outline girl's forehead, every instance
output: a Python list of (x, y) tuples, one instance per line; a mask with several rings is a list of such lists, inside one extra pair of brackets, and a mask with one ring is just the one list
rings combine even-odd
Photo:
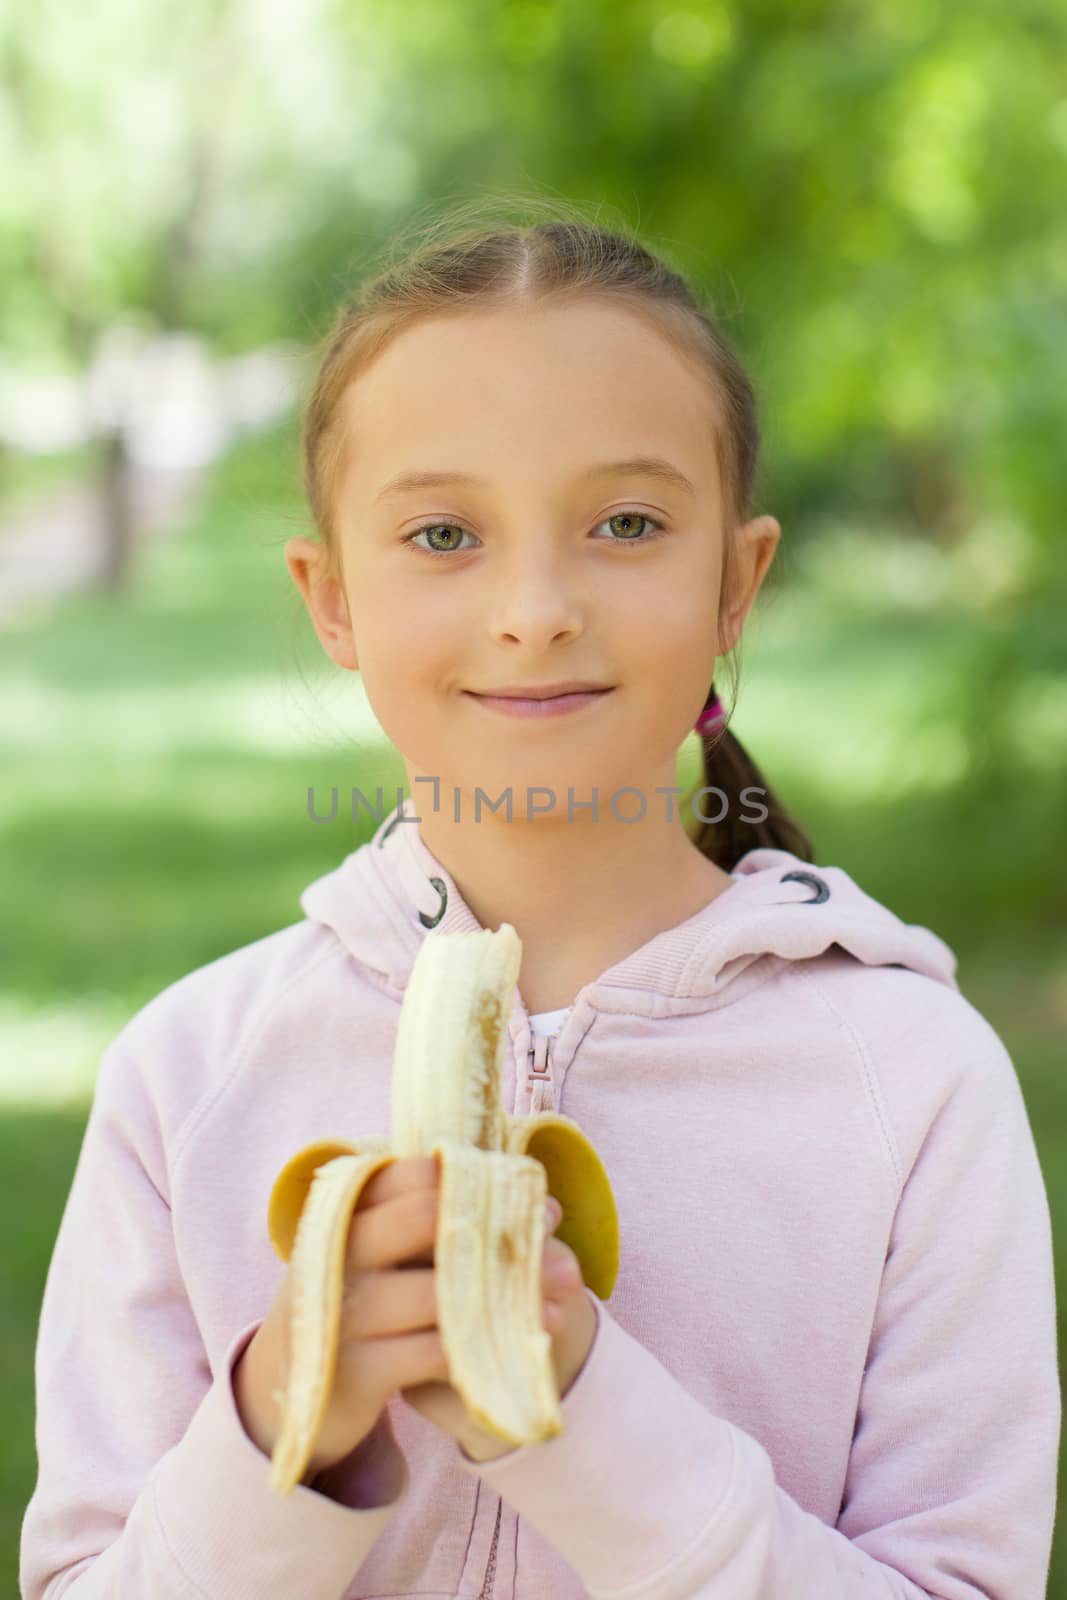
[(714, 405), (709, 388), (664, 338), (628, 312), (598, 305), (432, 317), (404, 329), (348, 387), (342, 399), (345, 452), (362, 496), (376, 497), (393, 477), (423, 468), (488, 474), (511, 459), (558, 465), (559, 473), (627, 457), (661, 457), (705, 491), (714, 477)]
[[(630, 308), (591, 297), (584, 301), (501, 307), (477, 311), (462, 310), (428, 314), (404, 326), (390, 338), (362, 375), (362, 382), (377, 379), (376, 387), (383, 388), (390, 378), (456, 380), (469, 368), (501, 367), (514, 378), (517, 358), (533, 366), (579, 373), (593, 367), (611, 370), (621, 362), (639, 360), (654, 374), (676, 375), (682, 369), (693, 381), (697, 377), (691, 364), (684, 362), (674, 344), (647, 317)], [(450, 365), (462, 357), (462, 368)]]

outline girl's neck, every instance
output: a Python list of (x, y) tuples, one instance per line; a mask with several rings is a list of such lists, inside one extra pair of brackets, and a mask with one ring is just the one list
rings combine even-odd
[(504, 920), (515, 927), (524, 948), (518, 988), (528, 1011), (553, 1010), (571, 1004), (580, 989), (656, 936), (695, 915), (735, 881), (696, 848), (679, 821), (657, 827), (640, 823), (604, 827), (591, 820), (542, 828), (544, 819), (457, 824), (423, 812), (418, 826), (424, 843), (448, 872), (481, 926), (496, 929)]

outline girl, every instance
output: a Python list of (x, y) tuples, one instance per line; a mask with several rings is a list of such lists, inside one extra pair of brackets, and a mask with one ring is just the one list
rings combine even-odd
[[(493, 227), (461, 215), (372, 282), (336, 320), (305, 415), (306, 486), (320, 538), (290, 540), (286, 561), (328, 656), (362, 679), (381, 725), (403, 754), (410, 792), (363, 845), (301, 895), (302, 920), (183, 977), (136, 1014), (106, 1050), (44, 1297), (37, 1354), (39, 1479), (23, 1525), (24, 1600), (315, 1600), (510, 1596), (515, 1600), (1037, 1599), (1046, 1592), (1061, 1418), (1049, 1209), (1025, 1105), (1003, 1042), (957, 988), (955, 954), (929, 929), (905, 923), (814, 852), (733, 735), (711, 678), (734, 647), (781, 537), (774, 517), (750, 514), (758, 442), (751, 388), (737, 359), (682, 280), (636, 241), (561, 213), (536, 225)], [(522, 937), (523, 964), (511, 1017), (503, 1102), (516, 1113), (555, 1107), (585, 1127), (607, 1166), (618, 1204), (622, 1261), (610, 1302), (595, 1298), (560, 1240), (545, 1248), (546, 1313), (567, 1427), (550, 1441), (509, 1450), (479, 1431), (447, 1379), (433, 1309), (434, 1163), (397, 1163), (371, 1185), (350, 1229), (343, 1347), (326, 1430), (308, 1478), (284, 1498), (268, 1486), (287, 1282), (266, 1235), (265, 1202), (283, 1162), (312, 1139), (388, 1133), (392, 1048), (407, 976), (426, 933), (496, 927), (507, 919)], [(674, 784), (678, 748), (694, 723), (703, 737), (705, 783), (690, 836)]]

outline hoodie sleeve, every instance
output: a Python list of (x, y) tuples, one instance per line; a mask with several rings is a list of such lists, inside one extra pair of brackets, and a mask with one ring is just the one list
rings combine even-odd
[(1011, 1060), (991, 1026), (968, 1005), (944, 1047), (955, 1054), (950, 1087), (926, 1130), (899, 1193), (860, 1393), (842, 1503), (835, 1528), (804, 1510), (777, 1484), (770, 1455), (753, 1435), (708, 1411), (586, 1290), (598, 1313), (598, 1328), (586, 1363), (561, 1401), (567, 1425), (561, 1435), (478, 1464), (456, 1449), (457, 1460), (498, 1492), (573, 1564), (593, 1600), (886, 1600), (1044, 1600), (1055, 1510), (1061, 1415), (1050, 1220), (1045, 1189), (1020, 1087)]
[(160, 1129), (131, 1061), (112, 1044), (103, 1056), (80, 1154), (51, 1258), (39, 1322), (35, 1363), (38, 1478), (21, 1530), (20, 1591), (23, 1600), (189, 1600), (192, 1595), (229, 1600), (338, 1600), (409, 1489), (407, 1463), (386, 1423), (330, 1474), (329, 1494), (299, 1484), (285, 1497), (269, 1487), (269, 1460), (246, 1435), (234, 1400), (231, 1370), (259, 1325), (257, 1320), (234, 1334), (213, 1380), (176, 1257), (170, 1209), (165, 1199)]

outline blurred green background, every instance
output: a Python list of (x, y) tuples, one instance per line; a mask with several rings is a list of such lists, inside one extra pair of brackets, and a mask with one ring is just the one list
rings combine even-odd
[[(0, 1246), (0, 1563), (15, 1572), (20, 1522), (35, 1479), (32, 1362), (40, 1298), (103, 1047), (137, 1008), (190, 969), (300, 918), (298, 892), (368, 836), (374, 822), (309, 824), (308, 786), (404, 784), (400, 756), (383, 744), (357, 679), (327, 663), (284, 568), (284, 540), (309, 529), (296, 444), (308, 349), (399, 227), (479, 194), (577, 201), (606, 225), (631, 225), (707, 298), (756, 385), (764, 440), (758, 503), (782, 522), (783, 544), (746, 629), (735, 728), (827, 863), (841, 866), (905, 920), (929, 925), (958, 952), (960, 988), (1000, 1032), (1015, 1060), (1045, 1175), (1061, 1272), (1067, 1231), (1067, 1107), (1061, 1077), (1067, 1021), (1067, 564), (1062, 512), (1067, 500), (1067, 17), (1061, 0), (943, 5), (927, 0), (721, 4), (487, 3), (176, 5), (29, 8), (24, 0), (0, 20), (4, 247), (0, 262), (0, 750), (3, 767), (0, 1168), (16, 1205)], [(1048, 1595), (1067, 1598), (1067, 1558), (1056, 1538)], [(696, 780), (696, 740), (682, 750), (680, 782)]]

